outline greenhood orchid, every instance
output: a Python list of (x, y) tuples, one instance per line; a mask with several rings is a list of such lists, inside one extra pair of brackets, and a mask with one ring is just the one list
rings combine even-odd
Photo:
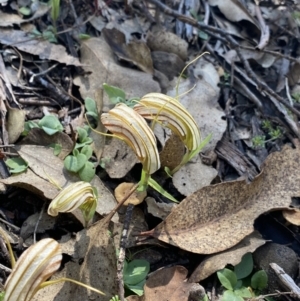
[(187, 152), (183, 158), (181, 164), (171, 171), (173, 175), (179, 168), (185, 164), (202, 149), (209, 140), (210, 136), (203, 141), (201, 141), (201, 137), (199, 127), (192, 116), (178, 100), (164, 94), (158, 93), (149, 93), (141, 98), (138, 104), (135, 105), (133, 109), (140, 115), (146, 119), (149, 119), (159, 123), (169, 128), (177, 135), (178, 135), (187, 148)]
[(58, 195), (52, 200), (48, 208), (48, 214), (52, 216), (57, 216), (59, 212), (70, 212), (78, 208), (81, 210), (86, 223), (92, 218), (95, 212), (97, 204), (97, 190), (87, 182), (79, 181), (68, 186), (60, 191)]
[(143, 165), (142, 176), (140, 183), (140, 190), (144, 190), (147, 186), (151, 175), (160, 168), (160, 161), (156, 143), (156, 139), (153, 132), (147, 124), (143, 117), (129, 107), (122, 103), (117, 105), (107, 113), (102, 113), (101, 120), (104, 126), (116, 137), (127, 143), (132, 149)]
[[(99, 290), (72, 279), (68, 278), (63, 278), (47, 281), (46, 280), (52, 276), (60, 267), (62, 259), (62, 251), (58, 242), (51, 238), (47, 238), (39, 241), (31, 246), (25, 251), (22, 254), (16, 263), (12, 253), (10, 252), (13, 268), (11, 273), (7, 279), (4, 286), (4, 296), (2, 301), (30, 301), (37, 292), (39, 290), (47, 286), (63, 281), (68, 281), (84, 287), (103, 295), (105, 294)], [(9, 250), (12, 250), (7, 236), (2, 229), (0, 232), (8, 245)]]

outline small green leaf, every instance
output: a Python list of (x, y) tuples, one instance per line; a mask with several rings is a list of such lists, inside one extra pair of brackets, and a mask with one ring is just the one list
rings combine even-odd
[(125, 283), (124, 285), (133, 292), (139, 296), (142, 296), (144, 293), (144, 285), (146, 281), (146, 279), (145, 279), (140, 282), (134, 285), (129, 285)]
[(205, 40), (209, 39), (208, 38), (208, 34), (203, 31), (199, 30), (199, 31), (198, 35), (200, 39)]
[(224, 292), (221, 298), (221, 301), (243, 301), (245, 300), (241, 297), (237, 295), (232, 291), (230, 290), (228, 290)]
[(241, 279), (245, 278), (250, 275), (253, 269), (253, 261), (252, 254), (250, 253), (246, 253), (242, 258), (241, 262), (234, 267), (234, 271), (237, 277), (237, 279)]
[(236, 275), (233, 271), (226, 268), (224, 268), (224, 269), (217, 272), (217, 275), (221, 283), (225, 288), (229, 290), (233, 290), (237, 282), (237, 278)]
[(251, 298), (252, 296), (252, 295), (248, 288), (244, 287), (241, 288), (236, 290), (234, 290), (234, 293), (238, 296), (245, 298)]
[(80, 33), (78, 36), (79, 39), (82, 40), (86, 40), (90, 38), (91, 36), (87, 34)]
[(150, 177), (148, 180), (148, 182), (149, 186), (150, 186), (165, 197), (172, 201), (176, 203), (179, 203), (179, 201), (178, 201), (170, 194), (159, 185), (154, 179)]
[(54, 32), (51, 30), (44, 30), (42, 33), (43, 38), (46, 40), (47, 40), (52, 43), (57, 43), (57, 39)]
[(27, 16), (31, 15), (31, 9), (26, 7), (20, 7), (19, 9), (19, 13), (23, 14), (21, 15)]
[(82, 181), (90, 182), (94, 177), (95, 175), (95, 168), (93, 163), (88, 161), (87, 161), (82, 169), (79, 170), (78, 173), (79, 176)]
[(32, 128), (39, 128), (38, 124), (36, 122), (30, 121), (28, 121), (24, 123), (24, 129), (22, 133), (23, 136), (27, 136), (29, 132)]
[(78, 127), (77, 130), (78, 135), (78, 139), (80, 142), (84, 142), (85, 140), (88, 136), (88, 134), (86, 130), (82, 128)]
[(54, 22), (56, 22), (59, 16), (60, 12), (60, 0), (51, 0), (51, 2), (50, 2), (52, 7), (51, 8), (51, 17)]
[(140, 259), (136, 259), (124, 265), (124, 283), (128, 285), (136, 285), (140, 283), (141, 281), (145, 280), (150, 270), (150, 265), (148, 261)]
[(121, 89), (117, 87), (108, 85), (109, 84), (104, 83), (103, 86), (104, 91), (106, 92), (110, 100), (113, 104), (118, 104), (116, 103), (123, 102), (123, 104), (126, 100), (126, 96), (125, 92)]
[(79, 155), (75, 156), (70, 155), (65, 158), (64, 163), (65, 168), (70, 171), (75, 173), (79, 172), (80, 169), (82, 169), (87, 161), (87, 159), (85, 155), (83, 154), (77, 154)]
[[(94, 100), (91, 98), (87, 97), (86, 99), (85, 97), (85, 107), (88, 115), (89, 113), (92, 117), (93, 116), (95, 115), (97, 119), (98, 117), (98, 113), (97, 106), (95, 100)], [(94, 115), (90, 114), (93, 113)]]
[(46, 115), (48, 116), (45, 116), (40, 120), (38, 124), (48, 135), (52, 135), (63, 130), (63, 127), (59, 121), (55, 116), (51, 115)]
[(49, 145), (52, 149), (53, 147), (53, 152), (55, 156), (58, 156), (60, 153), (62, 149), (62, 145), (60, 144), (54, 143)]
[(81, 149), (80, 153), (85, 155), (88, 161), (88, 158), (89, 160), (92, 155), (93, 151), (93, 150), (91, 146), (90, 145), (86, 145)]
[(3, 301), (5, 296), (5, 291), (1, 291), (3, 292), (0, 292), (0, 301)]
[(264, 270), (260, 270), (253, 275), (251, 279), (251, 286), (254, 290), (255, 289), (261, 290), (267, 287), (268, 283), (268, 277), (265, 271)]
[(204, 297), (202, 298), (204, 299), (199, 300), (202, 301), (209, 301), (208, 295), (206, 293)]
[(107, 164), (109, 164), (109, 163), (111, 159), (112, 158), (108, 158), (104, 157), (106, 158), (101, 158), (99, 165), (101, 166), (101, 168), (105, 169)]
[(20, 157), (15, 158), (7, 159), (5, 162), (9, 169), (11, 173), (15, 174), (16, 173), (20, 173), (25, 171), (28, 167), (28, 163)]

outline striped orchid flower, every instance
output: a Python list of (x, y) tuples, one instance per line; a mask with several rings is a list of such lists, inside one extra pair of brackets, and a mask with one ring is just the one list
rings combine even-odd
[(127, 143), (133, 150), (143, 166), (142, 178), (140, 182), (140, 191), (146, 188), (151, 174), (152, 174), (160, 168), (160, 161), (156, 143), (156, 139), (153, 132), (142, 117), (134, 110), (122, 103), (117, 105), (107, 113), (102, 113), (101, 120), (104, 126), (116, 137)]
[(185, 164), (205, 146), (211, 137), (208, 137), (202, 142), (199, 127), (192, 116), (179, 101), (174, 98), (164, 94), (158, 93), (149, 93), (141, 98), (138, 104), (135, 105), (133, 109), (140, 115), (146, 119), (149, 119), (169, 128), (177, 135), (178, 135), (187, 148), (187, 152), (183, 158), (179, 166), (174, 169), (170, 174), (174, 174), (181, 166)]
[[(41, 240), (24, 251), (18, 260), (13, 266), (12, 272), (7, 279), (4, 286), (4, 294), (3, 301), (30, 301), (37, 292), (39, 290), (47, 286), (63, 281), (68, 281), (84, 287), (103, 295), (105, 294), (99, 290), (72, 279), (68, 278), (62, 278), (46, 281), (49, 278), (59, 269), (62, 259), (62, 251), (58, 242), (51, 238), (47, 238)], [(7, 242), (8, 239), (3, 231), (0, 231)]]
[(50, 238), (43, 239), (29, 248), (23, 252), (21, 256), (16, 263), (4, 286), (5, 292), (3, 301), (30, 301), (32, 298), (41, 287), (44, 282), (59, 269), (62, 258), (62, 252), (59, 244), (54, 240)]
[(83, 181), (79, 181), (68, 186), (60, 191), (58, 195), (52, 200), (48, 208), (48, 214), (52, 216), (57, 216), (59, 212), (71, 212), (78, 208), (81, 210), (86, 223), (92, 218), (95, 212), (97, 204), (97, 192), (95, 188), (90, 184)]

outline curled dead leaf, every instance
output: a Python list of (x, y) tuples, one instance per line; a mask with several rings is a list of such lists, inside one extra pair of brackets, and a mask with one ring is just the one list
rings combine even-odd
[(279, 210), (290, 207), (291, 197), (300, 196), (300, 189), (299, 185), (300, 177), (299, 171), (300, 165), (300, 148), (294, 149), (287, 146), (282, 151), (273, 153), (266, 159), (263, 171), (249, 184), (244, 181), (239, 181), (229, 182), (208, 186), (201, 189), (189, 196), (176, 207), (164, 221), (151, 231), (144, 233), (165, 242), (195, 253), (206, 254), (216, 253), (234, 246), (253, 231), (253, 224), (255, 219), (260, 215), (271, 210)]

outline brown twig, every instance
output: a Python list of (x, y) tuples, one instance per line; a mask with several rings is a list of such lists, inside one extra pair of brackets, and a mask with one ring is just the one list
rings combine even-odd
[(121, 207), (130, 196), (135, 192), (139, 185), (140, 184), (135, 184), (130, 190), (128, 193), (116, 206), (105, 218), (107, 221), (110, 221), (113, 216)]
[(124, 287), (123, 272), (125, 259), (127, 243), (128, 232), (131, 219), (134, 207), (134, 205), (130, 203), (127, 207), (126, 213), (123, 225), (123, 229), (121, 238), (120, 243), (120, 247), (117, 265), (117, 276), (119, 288), (119, 296), (121, 301), (124, 301)]

